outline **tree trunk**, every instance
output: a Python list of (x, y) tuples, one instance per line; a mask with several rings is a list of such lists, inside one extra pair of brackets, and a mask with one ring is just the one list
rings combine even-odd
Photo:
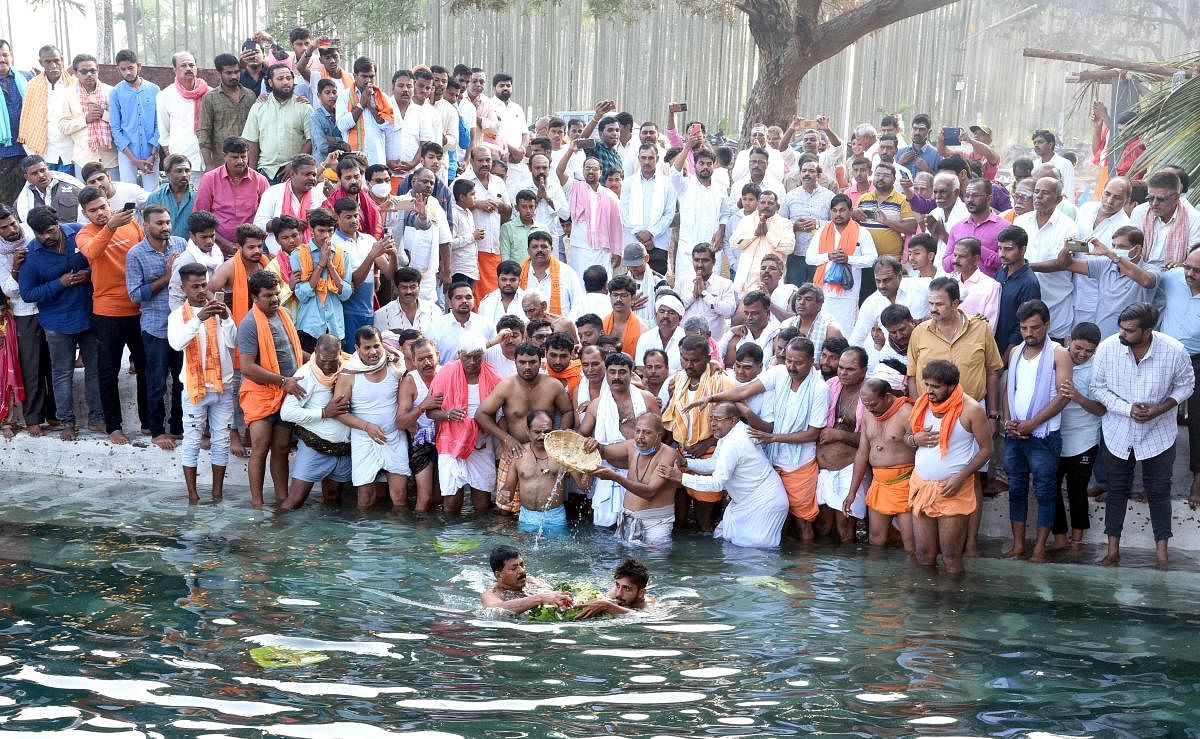
[(134, 0), (123, 0), (123, 10), (126, 39), (126, 48), (133, 50), (136, 54), (138, 50), (137, 31), (139, 20), (139, 9), (135, 4)]
[(786, 130), (796, 112), (796, 100), (800, 84), (813, 65), (805, 63), (785, 63), (782, 55), (768, 57), (760, 53), (757, 75), (749, 96), (741, 133), (743, 141), (748, 141), (751, 128), (756, 125), (777, 125)]
[(112, 0), (96, 0), (95, 5), (97, 27), (96, 31), (97, 47), (96, 56), (106, 64), (112, 60), (114, 52), (114, 26)]

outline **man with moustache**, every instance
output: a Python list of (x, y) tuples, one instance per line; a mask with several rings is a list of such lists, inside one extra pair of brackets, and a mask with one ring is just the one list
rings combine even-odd
[(352, 480), (352, 463), (350, 445), (350, 428), (337, 419), (350, 408), (347, 396), (337, 396), (333, 391), (343, 363), (340, 339), (330, 334), (325, 334), (318, 339), (309, 360), (295, 373), (304, 395), (285, 395), (280, 412), (280, 420), (291, 425), (299, 438), (286, 500), (279, 505), (281, 510), (293, 510), (302, 506), (316, 483), (321, 482), (322, 502), (335, 506), (340, 502), (343, 486)]
[[(716, 240), (723, 203), (728, 191), (712, 181), (715, 164), (715, 153), (705, 145), (702, 133), (689, 134), (686, 150), (675, 156), (670, 172), (670, 182), (676, 193), (679, 210), (679, 229), (674, 267), (676, 285), (686, 285), (693, 281), (695, 274), (692, 261), (693, 247), (700, 243), (719, 244)], [(694, 154), (694, 168), (690, 175), (683, 175), (689, 154)], [(722, 332), (714, 329), (713, 333), (718, 336)]]
[(850, 484), (842, 510), (848, 516), (857, 497), (849, 491), (857, 491), (870, 471), (872, 481), (865, 496), (868, 515), (868, 541), (873, 546), (882, 546), (886, 544), (893, 520), (897, 521), (905, 552), (914, 552), (912, 519), (909, 501), (909, 484), (913, 468), (914, 450), (904, 441), (910, 423), (911, 401), (902, 393), (897, 393), (887, 381), (871, 377), (863, 382), (859, 395), (862, 406), (867, 413), (863, 414), (859, 440)]
[(481, 594), (481, 604), (486, 609), (501, 609), (511, 615), (519, 615), (542, 605), (566, 606), (571, 603), (570, 593), (552, 590), (544, 580), (529, 577), (522, 556), (518, 550), (505, 544), (492, 549), (489, 555), (489, 564), (495, 578), (495, 584)]
[(585, 451), (599, 450), (603, 459), (611, 466), (602, 466), (592, 474), (597, 480), (615, 483), (622, 488), (622, 508), (617, 520), (616, 536), (622, 542), (635, 545), (665, 545), (671, 543), (675, 517), (675, 482), (654, 474), (658, 466), (672, 466), (677, 458), (677, 451), (662, 442), (664, 429), (660, 413), (648, 410), (636, 418), (631, 438), (604, 445), (590, 437), (585, 443)]

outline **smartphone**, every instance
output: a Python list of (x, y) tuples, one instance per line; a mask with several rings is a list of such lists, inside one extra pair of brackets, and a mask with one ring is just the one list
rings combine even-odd
[(1089, 241), (1078, 239), (1067, 239), (1067, 247), (1069, 251), (1074, 253), (1087, 252), (1089, 249)]
[(133, 211), (136, 207), (134, 202), (126, 202), (123, 207), (121, 211)]
[(258, 49), (257, 43), (251, 38), (247, 38), (244, 42), (242, 46), (242, 52), (253, 51)]
[(688, 134), (692, 136), (701, 134), (702, 130), (700, 123), (694, 123), (689, 126)]
[(577, 148), (585, 152), (594, 150), (596, 143), (594, 139), (578, 139), (576, 143)]
[(944, 127), (942, 130), (943, 139), (945, 146), (957, 146), (961, 145), (960, 129), (956, 127)]
[(278, 61), (282, 61), (286, 59), (288, 55), (286, 51), (279, 44), (272, 44), (270, 48), (271, 54)]
[(688, 110), (688, 106), (686, 102), (682, 102), (678, 104), (678, 111), (681, 112), (685, 112)]

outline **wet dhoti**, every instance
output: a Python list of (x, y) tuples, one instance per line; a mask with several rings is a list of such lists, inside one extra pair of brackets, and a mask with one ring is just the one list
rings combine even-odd
[(975, 511), (977, 504), (975, 492), (976, 477), (973, 473), (952, 496), (945, 496), (945, 480), (931, 481), (923, 480), (913, 471), (909, 487), (909, 501), (913, 514), (922, 514), (928, 517), (940, 517), (944, 516), (969, 515)]
[(872, 468), (872, 481), (866, 496), (866, 503), (869, 508), (883, 515), (896, 515), (909, 512), (910, 481), (913, 475), (913, 464), (902, 464), (892, 466)]
[(819, 514), (819, 508), (817, 500), (817, 490), (819, 469), (815, 459), (790, 473), (776, 468), (781, 478), (786, 492), (791, 515), (806, 521), (814, 521)]
[(623, 509), (617, 519), (616, 534), (619, 540), (629, 544), (652, 545), (662, 545), (671, 543), (675, 517), (674, 505), (670, 505), (659, 508), (634, 511)]

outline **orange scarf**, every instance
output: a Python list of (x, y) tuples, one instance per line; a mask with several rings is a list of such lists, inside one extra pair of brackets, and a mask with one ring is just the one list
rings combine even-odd
[[(234, 321), (239, 325), (250, 309), (250, 302), (248, 286), (248, 275), (244, 261), (239, 254), (232, 256), (234, 276), (229, 288), (232, 292), (232, 310)], [(260, 259), (261, 267), (265, 268), (270, 264), (264, 255)]]
[[(354, 90), (354, 82), (352, 76), (343, 69), (339, 78), (346, 90)], [(321, 79), (334, 79), (323, 65), (321, 65), (320, 69)]]
[(317, 361), (317, 353), (314, 351), (310, 356), (309, 363), (310, 372), (314, 380), (323, 386), (332, 388), (340, 373), (341, 367), (349, 358), (348, 354), (342, 352), (339, 361), (339, 369), (330, 375), (326, 375), (319, 367)]
[[(218, 339), (218, 320), (214, 315), (202, 321), (205, 332), (205, 348), (203, 361), (200, 354), (199, 340), (195, 339), (188, 344), (185, 350), (186, 376), (185, 386), (191, 404), (197, 404), (202, 401), (206, 394), (206, 386), (211, 385), (216, 393), (223, 392), (222, 372)], [(197, 312), (186, 300), (182, 305), (182, 317), (185, 322), (190, 322)]]
[[(315, 267), (311, 250), (308, 248), (308, 244), (302, 244), (297, 252), (301, 268), (299, 282), (308, 282), (312, 275)], [(319, 279), (318, 284), (314, 291), (318, 296), (323, 306), (329, 292), (340, 293), (341, 287), (341, 280), (335, 280), (330, 277), (327, 269), (326, 276)], [(343, 249), (336, 245), (331, 266), (342, 277), (346, 276)]]
[[(254, 382), (244, 375), (239, 393), (239, 399), (247, 425), (270, 416), (280, 409), (284, 394), (283, 387), (276, 385), (264, 385)], [(280, 373), (278, 356), (267, 316), (256, 307), (252, 309), (257, 332), (258, 347), (257, 362), (264, 370), (276, 374)], [(299, 361), (302, 357), (300, 342), (294, 325), (288, 312), (282, 309), (275, 312), (281, 321), (292, 347), (294, 357)]]
[(878, 416), (874, 416), (877, 421), (881, 423), (886, 422), (896, 414), (909, 400), (906, 396), (901, 395), (894, 398), (892, 406), (883, 414)]
[[(642, 327), (640, 321), (635, 314), (631, 312), (626, 320), (621, 345), (622, 352), (632, 358), (636, 364), (639, 360), (636, 356), (636, 347), (642, 331)], [(615, 313), (611, 311), (602, 321), (604, 334), (612, 335), (615, 323)]]
[(687, 374), (682, 370), (675, 373), (673, 392), (667, 407), (662, 416), (663, 422), (671, 433), (676, 442), (684, 446), (690, 446), (713, 436), (710, 424), (710, 406), (708, 405), (684, 411), (683, 408), (692, 400), (734, 388), (733, 379), (726, 372), (716, 371), (710, 362), (706, 367), (695, 391), (691, 391), (690, 398), (688, 388), (690, 380)]
[(572, 398), (574, 398), (576, 390), (581, 380), (582, 375), (581, 370), (581, 362), (578, 360), (572, 360), (562, 372), (557, 372), (547, 365), (546, 367), (548, 376), (561, 381), (566, 385)]
[[(855, 221), (851, 219), (839, 235), (833, 222), (828, 223), (820, 232), (818, 247), (818, 253), (828, 254), (835, 250), (835, 234), (836, 236), (836, 247), (849, 256), (854, 256), (860, 233), (860, 225)], [(813, 278), (812, 283), (824, 289), (824, 275), (830, 263), (826, 262), (818, 267)]]
[(915, 403), (911, 416), (911, 427), (914, 434), (923, 430), (923, 425), (927, 409), (932, 409), (933, 413), (941, 416), (941, 424), (939, 432), (939, 444), (941, 451), (941, 456), (945, 456), (948, 451), (951, 434), (962, 413), (964, 402), (964, 393), (960, 383), (944, 402), (932, 404), (927, 393), (922, 393)]
[[(551, 255), (548, 268), (551, 284), (551, 295), (547, 296), (549, 301), (549, 312), (555, 315), (562, 315), (560, 279), (560, 261)], [(531, 266), (531, 260), (527, 258), (521, 265), (520, 285), (523, 290), (528, 288)]]
[[(383, 122), (390, 124), (394, 119), (393, 111), (389, 101), (380, 88), (375, 85), (373, 95), (376, 111)], [(347, 142), (352, 150), (356, 151), (361, 150), (365, 135), (363, 116), (368, 115), (367, 111), (364, 109), (355, 123), (348, 132)], [(352, 110), (358, 103), (360, 96), (357, 89), (353, 84), (347, 87), (347, 110)]]

